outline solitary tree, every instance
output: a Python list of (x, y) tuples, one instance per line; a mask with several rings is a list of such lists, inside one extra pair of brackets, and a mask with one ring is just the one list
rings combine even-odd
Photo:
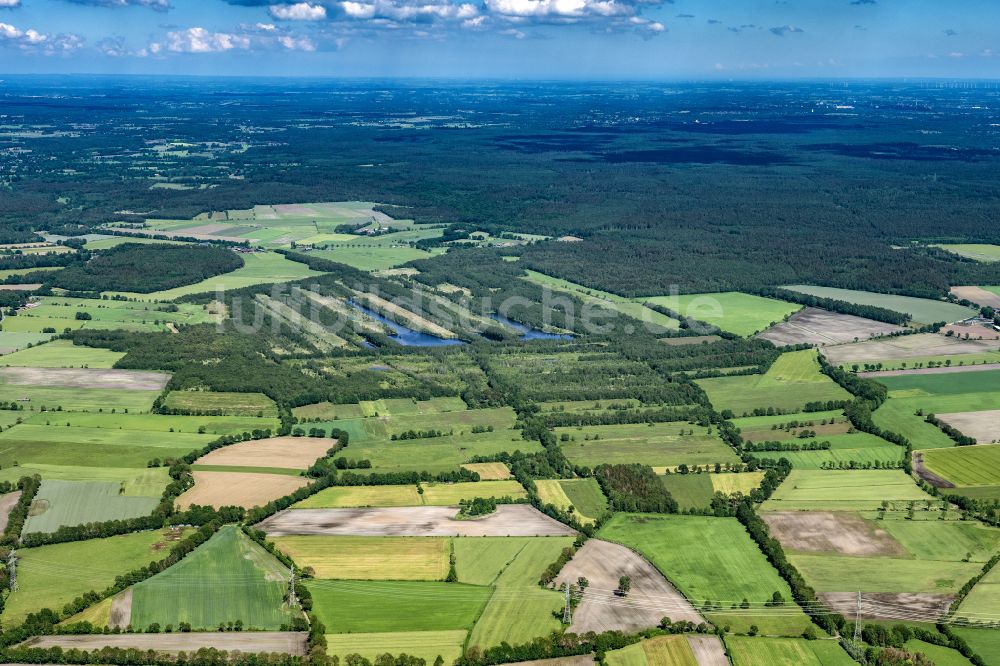
[(623, 597), (627, 596), (628, 592), (630, 591), (631, 581), (629, 576), (621, 576), (619, 580), (619, 585), (617, 591), (616, 591), (618, 595)]

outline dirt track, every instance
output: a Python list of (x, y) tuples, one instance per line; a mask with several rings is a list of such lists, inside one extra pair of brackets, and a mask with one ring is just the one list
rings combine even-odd
[[(908, 620), (917, 621), (934, 622), (946, 612), (954, 599), (954, 595), (947, 595), (923, 593), (862, 593), (861, 614), (862, 619), (885, 619), (898, 620), (902, 613)], [(833, 611), (853, 618), (857, 611), (858, 592), (829, 592), (818, 594), (819, 598)]]
[[(652, 564), (625, 546), (590, 538), (563, 569), (556, 581), (557, 585), (564, 583), (575, 584), (579, 577), (587, 578), (589, 585), (574, 613), (570, 631), (581, 634), (591, 631), (600, 633), (611, 630), (621, 630), (629, 633), (656, 626), (665, 615), (675, 622), (684, 620), (696, 623), (705, 621), (691, 605)], [(626, 598), (614, 595), (620, 576), (630, 576), (632, 589)]]
[(163, 373), (111, 369), (5, 367), (0, 369), (0, 382), (13, 385), (46, 386), (75, 388), (162, 391), (171, 376)]
[(780, 323), (755, 336), (768, 340), (779, 346), (807, 343), (817, 345), (831, 345), (855, 342), (856, 338), (861, 341), (903, 330), (901, 327), (856, 316), (836, 313), (816, 308), (806, 308), (790, 317), (788, 321)]
[(0, 495), (0, 532), (6, 529), (9, 518), (9, 514), (16, 505), (21, 496), (21, 490)]
[(270, 536), (314, 535), (371, 536), (571, 536), (576, 534), (573, 530), (541, 513), (528, 504), (499, 505), (496, 512), (485, 517), (471, 520), (454, 520), (457, 510), (453, 507), (409, 507), (354, 509), (298, 509), (281, 512), (256, 525)]
[(964, 372), (976, 372), (1000, 370), (1000, 363), (984, 364), (975, 365), (953, 365), (945, 367), (925, 368), (868, 372), (861, 372), (857, 375), (864, 377), (879, 377), (911, 375), (946, 374)]
[(697, 661), (699, 666), (729, 666), (730, 663), (721, 640), (717, 636), (705, 635), (688, 635), (687, 640)]
[(84, 635), (56, 635), (36, 637), (26, 642), (25, 646), (45, 648), (58, 647), (69, 649), (93, 650), (106, 646), (147, 650), (169, 653), (193, 652), (203, 647), (212, 647), (222, 650), (250, 653), (266, 653), (277, 652), (301, 656), (307, 653), (307, 634), (303, 632), (192, 632), (186, 633)]
[(854, 556), (906, 557), (906, 551), (889, 533), (876, 527), (856, 514), (845, 512), (776, 511), (763, 514), (763, 518), (767, 523), (772, 535), (779, 540), (784, 548), (801, 552), (832, 553)]

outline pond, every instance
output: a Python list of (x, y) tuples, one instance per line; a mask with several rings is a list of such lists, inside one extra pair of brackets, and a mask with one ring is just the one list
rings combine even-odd
[(404, 346), (422, 346), (426, 347), (460, 345), (465, 343), (460, 340), (442, 338), (411, 329), (353, 301), (348, 301), (351, 306), (383, 324), (393, 332), (389, 338)]

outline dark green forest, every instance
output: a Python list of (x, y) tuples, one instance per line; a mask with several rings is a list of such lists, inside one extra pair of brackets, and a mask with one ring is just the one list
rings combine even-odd
[[(207, 211), (310, 201), (363, 200), (383, 202), (391, 214), (455, 227), (449, 234), (477, 229), (578, 236), (587, 242), (530, 245), (524, 252), (524, 265), (627, 296), (662, 293), (673, 284), (686, 293), (805, 283), (927, 296), (942, 296), (948, 284), (1000, 283), (1000, 265), (977, 265), (913, 242), (941, 240), (999, 242), (997, 160), (986, 129), (996, 90), (961, 91), (872, 82), (843, 89), (830, 84), (746, 83), (726, 88), (676, 87), (665, 97), (661, 85), (544, 84), (430, 87), (400, 84), (294, 83), (295, 99), (267, 83), (203, 82), (196, 91), (181, 82), (136, 80), (102, 87), (100, 96), (75, 98), (39, 100), (15, 81), (9, 87), (4, 110), (28, 124), (93, 123), (94, 131), (48, 138), (0, 140), (0, 147), (26, 147), (0, 201), (0, 227), (5, 241), (29, 240), (31, 229), (78, 233), (108, 221), (140, 222), (146, 217), (188, 218)], [(168, 139), (204, 147), (182, 159), (163, 159), (147, 142)], [(156, 189), (130, 165), (148, 166), (188, 190)], [(154, 128), (134, 112), (155, 104), (172, 112)], [(262, 132), (242, 151), (244, 126), (281, 129)], [(401, 130), (393, 121), (398, 117), (431, 118)], [(969, 106), (967, 94), (978, 95), (979, 108)], [(111, 154), (130, 157), (122, 162), (101, 158)], [(173, 100), (183, 86), (184, 108)], [(836, 104), (852, 106), (852, 113), (837, 112)]]

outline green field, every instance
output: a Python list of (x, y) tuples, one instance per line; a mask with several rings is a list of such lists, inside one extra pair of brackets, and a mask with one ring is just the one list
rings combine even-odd
[(704, 509), (709, 507), (715, 491), (712, 484), (711, 475), (706, 473), (698, 474), (668, 474), (660, 477), (664, 485), (677, 502), (681, 510), (696, 509)]
[(421, 631), (470, 630), (491, 595), (490, 588), (454, 583), (411, 581), (340, 581), (318, 580), (307, 583), (314, 602), (314, 613), (330, 633), (404, 632)]
[(0, 465), (6, 467), (15, 463), (23, 465), (40, 464), (121, 467), (146, 467), (151, 460), (182, 456), (216, 439), (215, 435), (191, 433), (141, 432), (119, 429), (77, 427), (68, 427), (51, 412), (51, 425), (22, 424), (9, 428), (0, 434)]
[(378, 237), (368, 238), (351, 235), (339, 242), (320, 242), (325, 244), (325, 248), (316, 252), (315, 255), (367, 271), (385, 270), (411, 261), (428, 258), (444, 252), (447, 248), (434, 248), (431, 252), (404, 244), (426, 238), (440, 237), (442, 229), (425, 229), (427, 230), (404, 231)]
[[(889, 389), (890, 395), (897, 394), (902, 397), (966, 395), (976, 393), (1000, 393), (1000, 370), (990, 370), (978, 372), (953, 372), (933, 374), (905, 375), (897, 375), (877, 378), (883, 384)], [(963, 411), (979, 411), (979, 407), (971, 406)]]
[(113, 483), (123, 488), (125, 496), (160, 497), (169, 481), (168, 468), (135, 468), (93, 467), (70, 465), (65, 465), (37, 464), (7, 467), (0, 471), (0, 480), (16, 481), (25, 475), (38, 474), (45, 480), (87, 481)]
[(436, 505), (441, 506), (458, 505), (461, 500), (470, 500), (477, 497), (510, 497), (514, 499), (525, 499), (528, 495), (519, 482), (512, 480), (505, 480), (455, 483), (422, 484), (424, 491), (422, 498), (424, 505)]
[(525, 279), (547, 288), (572, 294), (587, 303), (599, 306), (604, 309), (613, 311), (640, 321), (652, 332), (665, 329), (670, 330), (678, 329), (680, 322), (663, 314), (646, 307), (641, 303), (607, 292), (591, 288), (531, 270), (527, 270)]
[(660, 636), (633, 644), (618, 650), (609, 651), (606, 656), (606, 663), (610, 666), (698, 666), (698, 662), (691, 648), (686, 636), (680, 635)]
[(978, 445), (971, 446), (934, 449), (923, 452), (924, 464), (927, 469), (960, 487), (971, 486), (1000, 486), (1000, 446)]
[(924, 560), (878, 557), (871, 558), (799, 553), (788, 553), (789, 560), (810, 584), (819, 592), (839, 592), (859, 590), (865, 592), (954, 594), (981, 569), (982, 564), (973, 562)]
[[(169, 551), (169, 543), (165, 537), (167, 530), (155, 530), (105, 538), (28, 548), (17, 549), (17, 571), (18, 589), (7, 598), (2, 618), (5, 626), (15, 626), (29, 613), (48, 607), (60, 613), (64, 605), (88, 591), (102, 591), (115, 582), (115, 577), (145, 566), (166, 556)], [(176, 532), (170, 539), (177, 540)]]
[(164, 406), (171, 409), (177, 409), (194, 412), (211, 413), (218, 413), (233, 416), (250, 416), (273, 417), (277, 416), (277, 407), (271, 399), (260, 393), (243, 393), (204, 391), (171, 391), (164, 401)]
[(328, 643), (327, 652), (330, 656), (337, 656), (343, 664), (348, 655), (358, 654), (373, 662), (378, 656), (388, 653), (394, 655), (405, 654), (423, 659), (431, 665), (439, 655), (443, 658), (445, 664), (450, 664), (460, 657), (467, 633), (465, 630), (443, 630), (436, 631), (394, 632), (331, 634), (326, 635)]
[(361, 419), (371, 417), (393, 417), (436, 414), (469, 410), (467, 404), (459, 397), (436, 397), (428, 400), (402, 399), (383, 399), (356, 403), (336, 404), (328, 402), (316, 403), (295, 408), (291, 411), (296, 418), (312, 420), (324, 420)]
[(849, 400), (852, 396), (821, 372), (815, 350), (804, 350), (782, 354), (763, 375), (734, 376), (697, 380), (697, 384), (705, 390), (713, 406), (719, 411), (728, 410), (736, 416), (749, 416), (754, 409), (771, 407), (789, 412), (799, 412), (808, 402)]
[(668, 308), (685, 316), (714, 325), (725, 331), (744, 336), (752, 335), (765, 329), (774, 323), (780, 323), (785, 317), (798, 311), (803, 306), (774, 299), (736, 292), (722, 292), (720, 293), (690, 294), (675, 296), (660, 296), (634, 299), (639, 302), (647, 302)]
[(524, 441), (517, 431), (511, 430), (473, 434), (446, 436), (423, 439), (394, 441), (380, 440), (359, 441), (350, 429), (346, 428), (351, 434), (348, 456), (371, 461), (374, 470), (378, 472), (403, 471), (426, 471), (433, 473), (458, 469), (461, 465), (476, 456), (494, 455), (501, 452), (536, 452), (541, 450), (541, 445), (536, 441)]
[(711, 475), (711, 481), (714, 491), (729, 495), (739, 493), (747, 495), (753, 490), (759, 487), (764, 476), (764, 472), (741, 472), (737, 473), (724, 473)]
[(432, 537), (366, 537), (289, 536), (272, 538), (273, 542), (300, 567), (313, 569), (315, 578), (346, 580), (444, 580), (448, 573), (449, 563), (449, 539)]
[(957, 612), (957, 616), (969, 618), (975, 622), (987, 618), (995, 619), (1000, 617), (1000, 568), (995, 566), (991, 571), (978, 582), (962, 602)]
[(987, 666), (1000, 666), (1000, 629), (986, 629), (959, 627), (954, 627), (953, 631), (967, 642), (973, 650), (983, 658)]
[(972, 666), (972, 662), (966, 658), (958, 651), (945, 646), (941, 646), (914, 639), (906, 642), (903, 647), (908, 651), (923, 654), (931, 660), (935, 666)]
[(581, 516), (588, 519), (598, 519), (608, 511), (608, 502), (596, 480), (592, 478), (559, 480), (559, 484), (572, 505)]
[(0, 365), (27, 367), (39, 367), (62, 368), (69, 367), (112, 368), (117, 361), (124, 357), (125, 353), (77, 345), (68, 340), (55, 340), (45, 344), (39, 345), (10, 354), (0, 358)]
[[(566, 427), (554, 429), (558, 439), (567, 436), (571, 440), (562, 442), (563, 452), (570, 461), (577, 465), (593, 467), (604, 463), (611, 464), (643, 463), (655, 467), (675, 467), (680, 464), (695, 465), (713, 465), (717, 463), (735, 463), (739, 461), (732, 449), (721, 440), (716, 433), (708, 434), (706, 428), (697, 428), (686, 422), (674, 423), (633, 424), (598, 426)], [(695, 434), (686, 434), (694, 429)]]
[(243, 255), (244, 266), (232, 272), (210, 278), (194, 284), (147, 294), (120, 292), (121, 295), (141, 301), (168, 301), (190, 294), (234, 290), (253, 285), (292, 281), (322, 274), (310, 269), (304, 264), (285, 259), (282, 255), (270, 252)]
[(457, 538), (453, 540), (456, 558), (456, 569), (459, 582), (484, 586), (492, 585), (505, 569), (533, 539), (529, 537), (484, 537), (482, 538)]
[(949, 323), (969, 318), (975, 314), (971, 309), (942, 301), (845, 289), (804, 285), (790, 285), (783, 288), (801, 293), (859, 304), (880, 307), (910, 315), (914, 322), (927, 324), (941, 322)]
[(903, 399), (890, 397), (873, 414), (873, 422), (880, 427), (904, 436), (912, 442), (914, 449), (923, 449), (953, 447), (955, 443), (936, 426), (926, 422), (924, 417), (916, 415), (916, 408), (913, 403), (919, 402), (920, 398)]
[(98, 412), (115, 410), (133, 413), (150, 411), (159, 391), (93, 388), (78, 388), (43, 386), (31, 386), (0, 383), (0, 401), (15, 402), (22, 403), (25, 411), (40, 411), (44, 408), (51, 411), (79, 411)]
[[(513, 645), (523, 644), (560, 628), (560, 621), (552, 615), (564, 605), (564, 597), (556, 592), (539, 588), (538, 579), (547, 566), (556, 560), (562, 550), (572, 544), (572, 538), (531, 538), (523, 541), (523, 545), (513, 558), (508, 561), (492, 583), (494, 590), (469, 637), (469, 645), (476, 645), (482, 648), (492, 647), (505, 641)], [(456, 556), (461, 562), (462, 552), (458, 543), (473, 539), (458, 539), (456, 543)], [(489, 556), (489, 563), (496, 565), (496, 556)], [(485, 569), (491, 571), (492, 565)]]
[(936, 244), (934, 246), (964, 257), (983, 262), (993, 262), (1000, 261), (1000, 245), (982, 244)]
[[(158, 331), (167, 330), (167, 323), (180, 324), (214, 323), (215, 318), (204, 305), (178, 304), (176, 312), (169, 311), (163, 306), (154, 305), (147, 302), (72, 298), (61, 296), (48, 296), (41, 299), (40, 304), (20, 310), (16, 317), (6, 318), (3, 323), (4, 331), (40, 332), (47, 327), (55, 328), (59, 333), (66, 329), (124, 329), (136, 331)], [(76, 319), (78, 313), (89, 315), (89, 320)]]
[(824, 465), (851, 467), (897, 465), (901, 463), (905, 454), (905, 449), (873, 435), (858, 432), (849, 434), (822, 435), (804, 440), (778, 440), (797, 443), (822, 442), (830, 442), (831, 448), (826, 450), (753, 452), (755, 457), (773, 459), (787, 458), (796, 469), (822, 469)]
[(4, 330), (0, 330), (0, 354), (8, 354), (17, 350), (24, 349), (30, 345), (34, 345), (50, 339), (53, 334), (10, 332)]
[(886, 514), (886, 519), (877, 522), (877, 527), (885, 530), (915, 558), (930, 561), (960, 561), (968, 557), (970, 562), (983, 563), (989, 560), (1000, 545), (1000, 529), (992, 528), (974, 521), (912, 520), (903, 519), (901, 515)]
[(334, 508), (421, 506), (422, 500), (416, 486), (337, 486), (326, 488), (315, 494), (293, 505), (292, 509)]
[(878, 510), (883, 501), (903, 505), (913, 500), (922, 501), (935, 499), (920, 489), (910, 477), (900, 470), (827, 471), (811, 470), (793, 470), (782, 484), (760, 508), (765, 511), (780, 510), (850, 511)]
[(751, 637), (731, 635), (724, 639), (734, 666), (833, 666), (853, 666), (857, 663), (845, 652), (835, 640), (819, 640), (809, 641), (801, 639)]
[[(788, 601), (792, 598), (787, 584), (769, 564), (759, 549), (736, 519), (694, 516), (639, 514), (616, 514), (600, 531), (598, 536), (634, 548), (652, 562), (697, 607), (707, 600), (721, 603), (726, 610), (746, 599), (757, 608), (777, 591)], [(760, 613), (720, 616), (718, 621), (731, 625), (734, 631), (744, 631), (751, 624), (757, 624), (764, 633), (798, 635), (812, 623), (789, 601), (782, 609), (760, 609)]]
[[(238, 434), (259, 429), (269, 429), (276, 431), (280, 422), (273, 418), (261, 418), (246, 416), (198, 416), (151, 414), (98, 413), (66, 412), (58, 414), (48, 413), (25, 413), (17, 412), (22, 415), (24, 423), (34, 425), (54, 424), (56, 426), (64, 426), (68, 423), (73, 427), (164, 433), (206, 434), (211, 435)], [(200, 428), (204, 428), (204, 433), (199, 433)], [(169, 441), (172, 437), (162, 438)]]
[(293, 613), (284, 602), (289, 573), (275, 558), (245, 536), (237, 526), (227, 525), (178, 563), (161, 573), (133, 586), (131, 625), (142, 629), (155, 622), (162, 627), (187, 622), (195, 629), (212, 629), (224, 623), (241, 620), (245, 628), (274, 629), (290, 622)]
[(51, 480), (44, 480), (34, 500), (23, 530), (25, 534), (36, 532), (53, 532), (62, 526), (74, 526), (92, 522), (100, 522), (150, 515), (159, 503), (159, 496), (145, 497), (122, 494), (122, 484), (110, 483)]

